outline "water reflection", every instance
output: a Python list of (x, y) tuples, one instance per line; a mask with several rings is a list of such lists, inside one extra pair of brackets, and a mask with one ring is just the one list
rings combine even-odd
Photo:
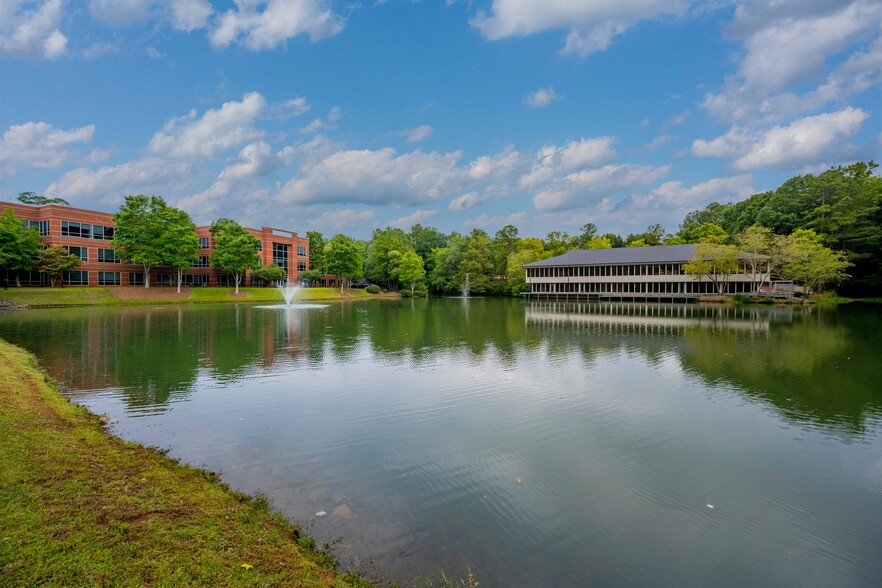
[(47, 310), (0, 315), (0, 335), (29, 349), (88, 406), (115, 419), (115, 431), (134, 441), (171, 448), (173, 456), (219, 471), (234, 486), (248, 492), (265, 492), (286, 515), (312, 525), (310, 531), (323, 541), (344, 537), (340, 557), (372, 561), (396, 580), (474, 568), (482, 586), (759, 585), (871, 585), (882, 573), (877, 546), (882, 538), (882, 415), (879, 310), (866, 308), (816, 309), (681, 305), (568, 304), (474, 299), (338, 305), (284, 312), (247, 306)]

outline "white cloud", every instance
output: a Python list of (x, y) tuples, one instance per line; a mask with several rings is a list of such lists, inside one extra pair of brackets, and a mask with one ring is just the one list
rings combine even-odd
[(220, 109), (212, 109), (205, 112), (200, 119), (196, 117), (196, 112), (192, 111), (185, 117), (170, 120), (161, 131), (154, 135), (147, 147), (149, 153), (169, 157), (193, 159), (203, 159), (215, 156), (218, 152), (231, 148), (258, 137), (264, 134), (254, 127), (255, 121), (266, 107), (266, 101), (259, 93), (253, 92), (246, 95), (241, 102), (228, 102), (222, 105)]
[(89, 0), (89, 11), (95, 19), (114, 26), (129, 26), (141, 21), (152, 20), (166, 21), (177, 31), (188, 32), (206, 27), (210, 18), (214, 11), (208, 0)]
[(743, 174), (726, 178), (716, 178), (688, 187), (680, 181), (673, 181), (667, 182), (652, 190), (644, 196), (640, 196), (624, 201), (623, 207), (633, 206), (637, 208), (669, 209), (684, 210), (704, 206), (710, 202), (718, 202), (722, 203), (739, 201), (754, 193), (754, 189), (752, 185), (753, 179), (749, 174)]
[(558, 210), (582, 207), (600, 197), (641, 185), (646, 185), (656, 181), (670, 172), (670, 166), (654, 167), (646, 165), (628, 164), (610, 164), (597, 169), (584, 170), (570, 174), (559, 180), (551, 183), (548, 187), (536, 193), (533, 198), (533, 204), (537, 210)]
[(527, 95), (524, 99), (524, 103), (531, 108), (544, 108), (548, 106), (553, 102), (561, 100), (565, 97), (558, 95), (553, 87), (549, 87), (547, 88), (541, 88)]
[(664, 133), (657, 136), (652, 141), (643, 148), (647, 151), (654, 151), (659, 148), (669, 143), (676, 138), (672, 135)]
[(217, 48), (224, 48), (233, 43), (239, 43), (253, 51), (258, 51), (273, 48), (298, 35), (305, 34), (313, 41), (335, 36), (345, 27), (344, 19), (332, 11), (330, 2), (323, 0), (270, 0), (264, 3), (251, 0), (237, 0), (235, 9), (229, 10), (218, 16), (215, 27), (209, 35), (210, 42)]
[(433, 134), (434, 130), (430, 125), (421, 125), (417, 127), (400, 131), (398, 134), (405, 137), (406, 141), (412, 143), (421, 141), (427, 138)]
[(5, 132), (0, 140), (0, 177), (7, 177), (16, 173), (18, 167), (54, 168), (62, 165), (73, 153), (70, 148), (77, 144), (89, 142), (93, 136), (96, 125), (90, 125), (66, 131), (54, 128), (51, 124), (43, 122), (29, 122), (24, 124), (10, 126)]
[(692, 154), (698, 157), (738, 157), (732, 167), (744, 170), (780, 166), (796, 166), (801, 167), (829, 159), (836, 159), (840, 152), (843, 142), (849, 140), (869, 117), (867, 112), (850, 106), (842, 110), (799, 119), (786, 126), (779, 126), (763, 131), (734, 126), (725, 134), (710, 141), (696, 140), (692, 146)]
[(341, 231), (353, 228), (362, 228), (365, 226), (371, 226), (375, 221), (376, 215), (375, 211), (371, 210), (342, 209), (344, 210), (325, 211), (311, 221), (308, 226), (324, 231)]
[(334, 153), (316, 164), (302, 168), (300, 175), (287, 183), (281, 190), (282, 199), (289, 202), (356, 202), (368, 204), (399, 205), (429, 202), (458, 190), (463, 174), (456, 164), (462, 156), (462, 152), (444, 153), (416, 151), (399, 155), (391, 147), (378, 150), (350, 150)]
[(472, 191), (457, 197), (450, 202), (448, 206), (448, 210), (463, 211), (468, 210), (478, 204), (488, 200), (489, 198), (488, 194), (482, 194), (476, 191)]
[(467, 227), (482, 228), (484, 229), (489, 228), (502, 227), (506, 225), (511, 224), (516, 226), (522, 224), (530, 216), (525, 212), (517, 212), (506, 215), (494, 216), (483, 214), (477, 217), (469, 218), (463, 221), (462, 226)]
[(564, 172), (584, 167), (600, 165), (609, 161), (615, 157), (613, 146), (616, 138), (609, 136), (589, 139), (583, 138), (577, 141), (571, 141), (561, 147), (554, 145), (545, 146), (536, 153), (536, 160), (530, 172), (520, 178), (521, 187), (531, 188), (547, 182)]
[(861, 109), (849, 107), (840, 111), (800, 119), (785, 127), (777, 126), (765, 132), (759, 140), (751, 146), (750, 151), (734, 162), (734, 168), (743, 170), (785, 165), (805, 165), (836, 155), (830, 152), (839, 147), (842, 142), (850, 139), (870, 115)]
[(82, 53), (86, 59), (95, 59), (110, 54), (115, 53), (119, 50), (117, 46), (112, 43), (104, 42), (100, 42), (91, 45), (85, 48)]
[(0, 49), (7, 56), (14, 56), (49, 59), (56, 59), (66, 54), (68, 39), (59, 29), (62, 18), (62, 0), (48, 0), (29, 10), (33, 3), (10, 0), (0, 3)]
[(298, 116), (310, 111), (310, 106), (306, 98), (301, 96), (287, 100), (282, 103), (282, 105), (287, 114), (291, 116)]
[[(807, 0), (799, 3), (742, 2), (735, 11), (735, 18), (730, 28), (735, 36), (743, 39), (744, 52), (737, 73), (727, 77), (719, 92), (706, 94), (701, 105), (706, 112), (720, 120), (749, 124), (776, 122), (821, 108), (828, 103), (840, 103), (849, 96), (879, 83), (882, 73), (882, 42), (877, 38), (871, 46), (861, 45), (877, 35), (882, 14), (882, 4), (872, 0)], [(813, 89), (796, 93), (793, 88), (803, 88), (809, 83)], [(842, 60), (840, 54), (847, 50), (852, 51)], [(819, 79), (824, 81), (815, 87)]]
[(188, 165), (183, 162), (176, 162), (154, 157), (135, 160), (115, 166), (107, 166), (94, 170), (83, 168), (74, 169), (50, 184), (46, 191), (46, 196), (59, 196), (69, 199), (97, 199), (112, 203), (120, 202), (125, 194), (166, 194), (169, 189), (178, 187), (183, 178), (187, 177)]
[(255, 177), (261, 177), (271, 174), (284, 163), (284, 153), (274, 154), (270, 146), (266, 142), (251, 143), (242, 149), (236, 162), (226, 166), (219, 176), (219, 180), (232, 181)]
[(569, 31), (561, 53), (585, 56), (590, 52), (606, 50), (615, 36), (622, 34), (638, 21), (682, 13), (688, 4), (687, 0), (598, 0), (578, 2), (570, 0), (493, 0), (489, 14), (481, 10), (471, 22), (487, 39), (496, 40), (512, 36), (524, 36), (548, 30), (560, 29)]
[(389, 222), (389, 226), (403, 229), (412, 227), (413, 225), (424, 222), (437, 216), (438, 212), (437, 210), (418, 210), (409, 215), (395, 219)]

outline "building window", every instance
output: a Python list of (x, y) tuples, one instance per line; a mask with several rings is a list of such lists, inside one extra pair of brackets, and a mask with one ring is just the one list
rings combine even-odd
[(129, 284), (133, 286), (143, 286), (145, 282), (144, 281), (144, 274), (140, 272), (129, 272)]
[(210, 267), (210, 260), (209, 256), (200, 256), (197, 261), (195, 261), (192, 265), (193, 268), (206, 268)]
[(298, 272), (303, 272), (307, 270), (306, 266), (307, 266), (306, 262), (303, 261), (299, 261), (297, 265)]
[(98, 286), (117, 286), (121, 285), (121, 272), (108, 272), (101, 271), (97, 272)]
[(171, 273), (160, 273), (155, 276), (155, 286), (170, 286), (174, 285)]
[(208, 286), (208, 275), (203, 274), (201, 275), (183, 275), (182, 285), (198, 287), (204, 286)]
[(81, 260), (85, 262), (88, 261), (88, 248), (84, 247), (72, 246), (63, 246), (70, 254), (77, 256)]
[(69, 285), (88, 285), (88, 271), (71, 271), (69, 272), (64, 272), (62, 276), (63, 282)]
[(92, 225), (92, 236), (94, 239), (105, 240), (112, 240), (114, 236), (115, 227), (96, 225)]
[(199, 237), (199, 243), (201, 248), (206, 250), (209, 246), (209, 237)]
[(49, 220), (38, 221), (26, 220), (23, 222), (25, 229), (31, 228), (35, 228), (41, 236), (49, 235)]
[(117, 256), (115, 250), (109, 249), (101, 249), (100, 247), (97, 251), (97, 261), (104, 263), (120, 263), (120, 260)]
[(217, 286), (235, 286), (235, 281), (232, 274), (225, 273), (217, 275)]
[(307, 254), (307, 248), (303, 246), (298, 246), (297, 249), (298, 256), (306, 256)]
[(287, 277), (289, 270), (288, 264), (290, 247), (288, 244), (274, 243), (273, 244), (273, 262), (281, 267), (285, 272)]

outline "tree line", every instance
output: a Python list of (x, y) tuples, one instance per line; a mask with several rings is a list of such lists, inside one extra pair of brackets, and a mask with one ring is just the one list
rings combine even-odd
[[(409, 229), (377, 228), (366, 242), (339, 233), (327, 240), (320, 231), (308, 231), (310, 268), (299, 277), (314, 284), (327, 274), (337, 276), (341, 285), (361, 278), (407, 296), (459, 293), (468, 274), (472, 293), (487, 295), (517, 295), (527, 288), (522, 265), (565, 254), (569, 250), (699, 243), (695, 258), (686, 266), (689, 273), (709, 276), (722, 291), (726, 278), (737, 270), (755, 273), (760, 283), (765, 275), (794, 280), (815, 291), (838, 285), (841, 293), (851, 296), (882, 296), (882, 179), (874, 174), (878, 165), (871, 161), (836, 167), (824, 172), (792, 177), (775, 190), (759, 193), (734, 204), (713, 203), (686, 215), (677, 232), (669, 233), (658, 223), (640, 233), (623, 236), (613, 233), (601, 234), (594, 223), (585, 223), (576, 235), (554, 230), (543, 238), (521, 237), (518, 228), (510, 224), (491, 234), (481, 229), (446, 234), (433, 227), (416, 224)], [(160, 197), (128, 196), (114, 218), (117, 224), (113, 245), (124, 262), (143, 264), (147, 276), (151, 267), (164, 266), (173, 271), (179, 286), (184, 272), (196, 260), (199, 248), (192, 222), (185, 212), (169, 207)], [(284, 279), (284, 270), (275, 266), (259, 267), (259, 241), (231, 219), (219, 219), (210, 227), (216, 246), (211, 258), (212, 266), (231, 274), (237, 287), (248, 268), (253, 276), (267, 282)], [(16, 240), (8, 236), (11, 231), (25, 234), (20, 221), (10, 224), (4, 216), (0, 249), (0, 268), (25, 271), (41, 253), (37, 231)], [(51, 273), (57, 266), (48, 260), (37, 266)], [(32, 204), (42, 197), (24, 192)], [(750, 260), (738, 259), (741, 253), (750, 253)]]

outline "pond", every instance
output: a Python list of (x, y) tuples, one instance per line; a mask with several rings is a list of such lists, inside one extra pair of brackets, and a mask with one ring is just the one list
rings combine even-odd
[(482, 586), (878, 586), (882, 571), (882, 310), (872, 306), (816, 308), (538, 302), (472, 298), (329, 305), (288, 309), (235, 305), (31, 310), (0, 315), (0, 336), (32, 351), (75, 401), (110, 417), (113, 432), (135, 442), (169, 449), (172, 456), (218, 472), (233, 488), (266, 495), (275, 507), (322, 542), (331, 541), (342, 562), (405, 583), (445, 573), (461, 578), (471, 569)]

